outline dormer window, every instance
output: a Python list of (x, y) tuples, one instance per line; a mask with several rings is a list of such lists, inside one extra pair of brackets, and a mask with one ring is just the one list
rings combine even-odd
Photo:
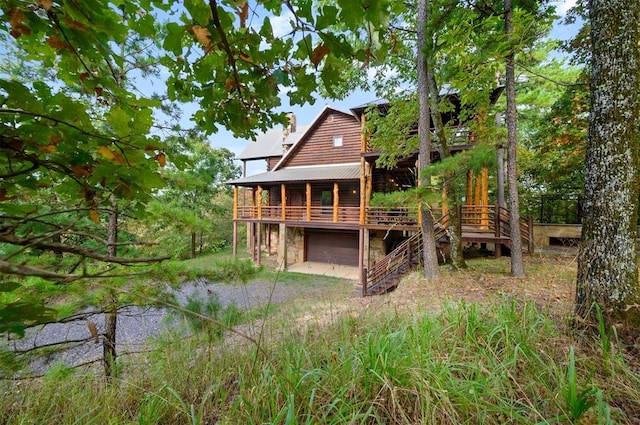
[(336, 136), (333, 140), (333, 146), (335, 147), (339, 147), (343, 146), (343, 139), (340, 135), (340, 137)]

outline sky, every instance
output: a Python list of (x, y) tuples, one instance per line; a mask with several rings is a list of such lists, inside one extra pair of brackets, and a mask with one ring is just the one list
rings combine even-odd
[[(283, 102), (278, 111), (293, 112), (296, 116), (298, 125), (308, 125), (321, 112), (325, 105), (329, 105), (335, 108), (346, 111), (354, 107), (378, 99), (374, 92), (355, 91), (344, 99), (337, 101), (326, 99), (318, 98), (313, 105), (297, 106), (289, 106), (287, 96), (283, 94)], [(248, 144), (252, 141), (234, 138), (230, 132), (222, 130), (208, 137), (212, 146), (216, 148), (226, 148), (239, 155)], [(580, 22), (571, 26), (562, 25), (560, 18), (555, 23), (550, 35), (551, 38), (566, 40), (573, 36), (579, 28)], [(272, 18), (271, 23), (274, 29), (276, 35), (279, 30), (283, 32), (290, 27), (288, 23), (289, 15), (285, 15)], [(576, 0), (555, 0), (556, 12), (561, 18), (566, 14), (567, 10), (575, 5)], [(265, 160), (247, 162), (247, 176), (265, 171)], [(193, 111), (184, 110), (184, 128), (193, 127), (187, 120)]]

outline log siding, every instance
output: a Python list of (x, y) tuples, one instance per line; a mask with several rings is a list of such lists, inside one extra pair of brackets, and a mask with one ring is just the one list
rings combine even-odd
[[(297, 152), (289, 157), (282, 166), (288, 167), (293, 166), (326, 165), (341, 163), (356, 163), (360, 161), (361, 138), (360, 133), (360, 124), (353, 115), (330, 110), (320, 122), (316, 128), (312, 129), (310, 134), (301, 141), (301, 145), (296, 147)], [(337, 136), (342, 138), (342, 146), (334, 146), (334, 140)]]

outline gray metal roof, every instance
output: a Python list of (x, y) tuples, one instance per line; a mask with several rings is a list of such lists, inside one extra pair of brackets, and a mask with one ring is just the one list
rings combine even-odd
[(241, 160), (251, 160), (262, 159), (281, 156), (284, 154), (283, 148), (283, 144), (288, 145), (295, 144), (305, 132), (308, 126), (301, 126), (299, 125), (294, 133), (289, 134), (283, 141), (283, 130), (280, 128), (271, 129), (257, 136), (256, 141), (249, 142), (247, 146), (240, 154), (238, 158)]
[(254, 186), (259, 184), (270, 183), (276, 184), (297, 181), (305, 182), (320, 181), (358, 180), (360, 177), (360, 164), (336, 164), (338, 165), (295, 167), (289, 167), (274, 171), (259, 174), (227, 182), (227, 184), (242, 186)]

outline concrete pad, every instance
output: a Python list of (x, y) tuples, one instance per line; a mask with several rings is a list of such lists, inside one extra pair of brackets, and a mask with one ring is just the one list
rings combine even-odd
[(322, 275), (357, 281), (359, 281), (359, 268), (354, 266), (350, 266), (335, 264), (316, 262), (303, 262), (290, 265), (287, 270), (293, 272), (307, 274)]

